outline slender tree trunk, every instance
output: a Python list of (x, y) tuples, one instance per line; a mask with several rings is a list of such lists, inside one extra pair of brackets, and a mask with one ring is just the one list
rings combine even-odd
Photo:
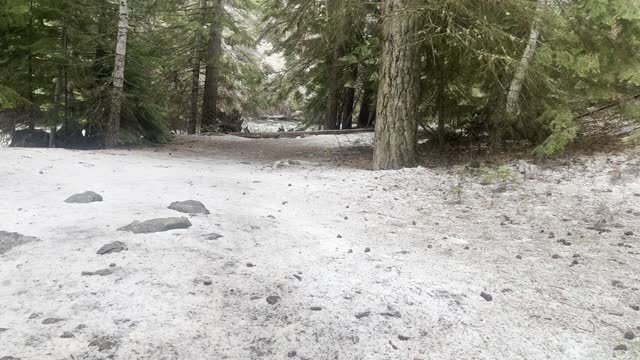
[(385, 19), (382, 30), (382, 48), (377, 105), (377, 116), (375, 132), (373, 166), (374, 170), (393, 169), (414, 166), (417, 161), (417, 131), (418, 103), (420, 88), (420, 59), (419, 50), (416, 44), (416, 35), (419, 29), (419, 17), (415, 14), (403, 12), (413, 2), (410, 0), (382, 0), (382, 12)]
[(543, 12), (547, 4), (547, 0), (538, 0), (535, 18), (532, 24), (528, 42), (518, 67), (515, 73), (507, 96), (506, 107), (506, 114), (509, 122), (519, 115), (520, 110), (519, 103), (519, 99), (521, 95), (522, 89), (530, 64), (530, 63), (534, 56), (537, 48), (539, 38)]
[(355, 84), (357, 80), (358, 73), (358, 69), (357, 65), (352, 65), (349, 74), (350, 77), (348, 86), (345, 88), (343, 100), (342, 118), (341, 121), (342, 125), (342, 129), (351, 129), (353, 126), (353, 114), (355, 98)]
[[(341, 84), (341, 72), (339, 69), (339, 59), (344, 55), (340, 39), (342, 35), (338, 33), (335, 40), (332, 45), (333, 49), (327, 60), (329, 75), (329, 87), (327, 95), (327, 103), (324, 130), (330, 130), (338, 129), (339, 125), (340, 96)], [(327, 0), (327, 26), (336, 26), (340, 27), (341, 20), (339, 12), (339, 0)]]
[(200, 54), (201, 39), (200, 32), (200, 28), (202, 25), (202, 18), (205, 4), (205, 0), (199, 0), (199, 17), (198, 22), (199, 28), (195, 34), (194, 47), (192, 65), (191, 103), (191, 110), (188, 131), (191, 134), (201, 133), (200, 132), (201, 125), (198, 110), (199, 97), (200, 79), (200, 65), (201, 61)]
[(223, 0), (213, 0), (213, 4), (210, 15), (211, 21), (207, 48), (206, 65), (206, 71), (203, 98), (203, 108), (202, 113), (203, 121), (203, 125), (210, 127), (216, 127), (218, 121), (217, 117), (218, 95), (219, 71), (219, 62), (222, 54), (222, 13), (224, 10)]
[(372, 104), (372, 99), (373, 95), (369, 86), (366, 82), (364, 85), (363, 93), (361, 101), (359, 114), (358, 119), (358, 128), (364, 128), (369, 126), (371, 124), (369, 123)]
[[(28, 64), (27, 65), (28, 78), (27, 80), (28, 94), (27, 99), (28, 97), (30, 103), (29, 108), (29, 115), (28, 126), (29, 130), (35, 130), (35, 111), (33, 91), (33, 55), (30, 47), (27, 59)], [(33, 19), (33, 0), (31, 0), (29, 9), (30, 13), (29, 26), (29, 38), (32, 39)]]
[(117, 145), (120, 125), (120, 120), (123, 94), (124, 76), (126, 52), (128, 24), (128, 7), (127, 0), (120, 0), (119, 15), (118, 29), (115, 56), (115, 62), (113, 76), (112, 102), (109, 122), (105, 136), (105, 147), (112, 148)]

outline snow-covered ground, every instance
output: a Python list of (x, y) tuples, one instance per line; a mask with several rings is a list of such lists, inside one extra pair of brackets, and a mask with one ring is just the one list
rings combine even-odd
[[(378, 172), (368, 171), (371, 139), (365, 134), (294, 139), (242, 139), (228, 136), (182, 137), (169, 146), (137, 150), (77, 151), (54, 149), (0, 149), (0, 231), (16, 232), (41, 239), (14, 248), (0, 256), (0, 358), (45, 359), (591, 359), (639, 359), (640, 341), (623, 339), (627, 332), (640, 333), (640, 274), (640, 159), (638, 151), (536, 165), (519, 160), (498, 171), (466, 169), (465, 164)], [(133, 234), (116, 230), (132, 221), (185, 215), (166, 208), (171, 202), (189, 199), (202, 201), (212, 213), (190, 217), (192, 228), (151, 234)], [(101, 194), (105, 201), (86, 204), (65, 204), (67, 196), (88, 190)], [(97, 256), (100, 246), (115, 241), (126, 243), (128, 251)], [(108, 276), (82, 276), (82, 271), (115, 270)]]

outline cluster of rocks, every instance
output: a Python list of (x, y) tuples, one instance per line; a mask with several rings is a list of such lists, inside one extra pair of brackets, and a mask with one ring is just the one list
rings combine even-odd
[[(178, 229), (186, 229), (192, 226), (191, 222), (185, 217), (169, 217), (152, 219), (144, 221), (135, 221), (117, 230), (129, 232), (136, 234), (145, 234), (161, 232)], [(10, 232), (0, 231), (0, 255), (1, 255), (16, 247), (32, 242), (41, 241), (38, 238)], [(200, 201), (189, 200), (170, 203), (168, 208), (172, 210), (193, 215), (197, 214), (210, 215), (209, 211)], [(87, 191), (82, 193), (74, 194), (64, 201), (70, 204), (86, 204), (103, 201), (103, 197), (92, 191)], [(116, 340), (110, 337), (99, 336), (92, 339), (88, 345), (100, 352), (111, 350), (116, 348), (118, 344)], [(118, 253), (128, 249), (127, 245), (119, 240), (104, 245), (97, 250), (96, 254), (103, 255)], [(108, 268), (91, 271), (82, 271), (81, 276), (108, 276), (117, 271), (116, 265), (112, 263)], [(40, 322), (44, 325), (51, 325), (66, 321), (65, 319), (53, 317), (49, 317)], [(67, 339), (76, 337), (73, 332), (66, 331), (59, 337)], [(207, 277), (198, 280), (206, 285), (211, 285), (213, 281)], [(20, 360), (12, 356), (1, 356), (0, 360)], [(36, 319), (40, 317), (39, 312), (31, 315), (28, 319)], [(6, 328), (0, 328), (0, 333), (10, 330)], [(222, 237), (216, 234), (212, 238)]]

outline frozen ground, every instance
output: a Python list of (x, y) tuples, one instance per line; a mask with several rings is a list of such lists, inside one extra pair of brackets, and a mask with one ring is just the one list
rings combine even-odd
[[(540, 165), (519, 161), (507, 164), (509, 171), (465, 168), (465, 164), (381, 172), (368, 171), (370, 149), (359, 146), (371, 142), (367, 135), (258, 140), (227, 137), (183, 137), (170, 146), (140, 150), (80, 151), (37, 149), (0, 149), (0, 229), (41, 239), (15, 247), (0, 256), (0, 356), (29, 359), (457, 359), (639, 359), (640, 341), (623, 339), (640, 330), (640, 208), (640, 152), (577, 158)], [(151, 234), (132, 234), (115, 230), (133, 221), (183, 215), (167, 208), (171, 202), (189, 199), (202, 201), (212, 213), (191, 217), (192, 228)], [(101, 194), (105, 201), (86, 204), (65, 204), (67, 196), (88, 190)], [(100, 246), (115, 241), (126, 243), (128, 251), (97, 256)], [(82, 271), (115, 270), (107, 276), (82, 276)], [(481, 297), (482, 292), (492, 296), (492, 302)]]

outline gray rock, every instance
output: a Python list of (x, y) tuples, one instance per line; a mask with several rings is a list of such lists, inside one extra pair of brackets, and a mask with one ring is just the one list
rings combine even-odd
[(42, 324), (46, 325), (55, 324), (59, 322), (65, 321), (64, 319), (58, 318), (47, 318), (42, 321)]
[(20, 360), (22, 359), (11, 356), (4, 356), (0, 358), (0, 360)]
[(209, 210), (204, 206), (201, 202), (193, 200), (187, 200), (185, 201), (177, 202), (173, 202), (168, 208), (179, 212), (191, 214), (210, 214)]
[(172, 217), (170, 218), (161, 218), (153, 219), (142, 222), (135, 221), (128, 225), (117, 229), (120, 231), (128, 231), (136, 234), (161, 232), (178, 229), (185, 229), (191, 227), (192, 225), (186, 217)]
[(0, 333), (2, 333), (9, 330), (8, 328), (0, 328)]
[(270, 296), (266, 298), (267, 303), (271, 305), (275, 305), (276, 303), (280, 301), (280, 297), (278, 296)]
[(120, 252), (124, 250), (128, 250), (125, 244), (119, 241), (114, 241), (116, 242), (109, 243), (102, 246), (97, 252), (97, 254), (101, 255)]
[(114, 273), (114, 270), (112, 269), (103, 269), (92, 272), (93, 271), (84, 271), (80, 274), (83, 276), (106, 276), (110, 275)]
[(485, 300), (489, 302), (493, 300), (492, 294), (491, 296), (490, 294), (483, 292), (481, 292), (480, 296)]
[(97, 337), (92, 340), (89, 344), (90, 347), (97, 347), (98, 351), (101, 351), (99, 352), (110, 350), (116, 347), (118, 344), (116, 341), (108, 337)]
[(65, 332), (59, 337), (62, 338), (75, 338), (75, 335), (73, 333), (69, 332)]
[(364, 311), (366, 312), (362, 312), (355, 315), (356, 318), (359, 319), (370, 316), (371, 314), (371, 312), (369, 311)]
[(625, 345), (623, 344), (619, 344), (621, 345), (618, 345), (614, 347), (614, 351), (627, 351), (628, 349), (629, 348)]
[(624, 338), (627, 340), (632, 340), (636, 337), (634, 332), (631, 330), (628, 331), (624, 333)]
[(201, 236), (204, 237), (208, 240), (216, 240), (223, 237), (224, 236), (217, 233), (209, 233)]
[(2, 231), (0, 231), (0, 255), (4, 254), (13, 248), (27, 243), (32, 242), (39, 241), (39, 239), (35, 237), (26, 236), (18, 233), (13, 233)]
[(76, 194), (75, 194), (71, 196), (64, 201), (67, 203), (84, 203), (99, 202), (103, 201), (103, 200), (102, 196), (94, 192), (90, 191), (85, 191), (87, 192)]

